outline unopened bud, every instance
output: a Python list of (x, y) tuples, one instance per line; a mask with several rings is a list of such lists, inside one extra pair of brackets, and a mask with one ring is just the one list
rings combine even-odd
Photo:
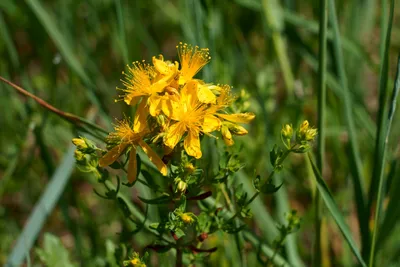
[(83, 161), (85, 158), (85, 154), (81, 152), (81, 151), (77, 149), (76, 151), (75, 149), (74, 156), (77, 161)]
[(198, 237), (198, 239), (201, 243), (202, 242), (208, 238), (208, 234), (205, 232), (201, 233)]
[(313, 128), (309, 129), (308, 129), (305, 134), (304, 136), (306, 141), (313, 141), (317, 134), (317, 129)]
[(286, 139), (291, 139), (293, 135), (293, 129), (292, 125), (288, 124), (285, 124), (282, 129), (281, 132), (282, 137)]
[(232, 135), (227, 126), (223, 125), (221, 128), (221, 133), (224, 141), (227, 146), (231, 146), (235, 143), (234, 142), (232, 138)]
[(306, 119), (300, 126), (299, 132), (304, 134), (305, 132), (306, 131), (307, 131), (309, 127), (309, 123)]
[(242, 135), (246, 135), (248, 132), (245, 128), (239, 125), (232, 123), (226, 123), (226, 125), (231, 133), (232, 134), (242, 136)]
[(180, 217), (181, 217), (182, 221), (186, 224), (190, 224), (194, 222), (194, 220), (193, 216), (189, 213), (182, 213)]
[(165, 126), (166, 124), (164, 115), (160, 115), (156, 116), (156, 118), (157, 124), (161, 126), (161, 128), (165, 128)]
[(188, 186), (188, 184), (186, 182), (179, 178), (176, 178), (175, 181), (176, 185), (177, 183), (176, 191), (180, 191), (178, 192), (184, 193), (186, 190)]
[(83, 138), (73, 138), (72, 140), (73, 144), (77, 147), (78, 150), (84, 150), (88, 148), (87, 144)]
[(184, 168), (185, 168), (185, 170), (188, 174), (192, 174), (196, 169), (193, 165), (192, 163), (187, 163)]

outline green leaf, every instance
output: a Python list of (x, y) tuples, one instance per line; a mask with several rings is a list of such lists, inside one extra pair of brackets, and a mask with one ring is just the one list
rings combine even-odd
[(70, 259), (69, 254), (67, 250), (63, 245), (59, 238), (49, 233), (44, 233), (44, 242), (42, 250), (41, 248), (36, 249), (36, 253), (37, 253), (41, 261), (47, 266), (71, 267), (78, 266), (78, 265), (71, 262)]
[(267, 183), (261, 186), (260, 191), (261, 193), (266, 194), (272, 194), (276, 192), (282, 187), (283, 183), (278, 186), (275, 185), (270, 182)]
[(171, 202), (171, 196), (167, 195), (165, 195), (157, 198), (151, 199), (147, 199), (140, 197), (138, 197), (141, 201), (147, 204), (167, 204), (170, 200)]
[(367, 266), (364, 261), (351, 234), (350, 230), (345, 221), (329, 189), (318, 170), (312, 159), (310, 154), (308, 154), (309, 159), (311, 163), (314, 174), (315, 180), (316, 178), (317, 187), (321, 195), (323, 201), (330, 212), (348, 244), (356, 257), (362, 266), (366, 267)]

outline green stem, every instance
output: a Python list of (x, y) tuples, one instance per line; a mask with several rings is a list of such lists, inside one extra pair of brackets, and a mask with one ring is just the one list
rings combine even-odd
[[(320, 0), (320, 17), (319, 52), (318, 89), (319, 87), (318, 96), (318, 123), (317, 127), (319, 132), (317, 155), (317, 166), (321, 173), (323, 173), (323, 167), (325, 148), (325, 120), (326, 98), (326, 66), (327, 32), (328, 11), (327, 0)], [(321, 257), (322, 253), (321, 248), (321, 225), (322, 221), (321, 198), (319, 191), (315, 190), (315, 218), (314, 216), (315, 223), (315, 236), (314, 245), (313, 266), (321, 266)]]

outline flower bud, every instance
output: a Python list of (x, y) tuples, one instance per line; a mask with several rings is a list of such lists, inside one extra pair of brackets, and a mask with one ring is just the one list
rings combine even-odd
[(221, 128), (221, 133), (224, 141), (227, 146), (231, 146), (235, 143), (234, 142), (232, 138), (232, 135), (227, 126), (223, 125)]
[(309, 142), (314, 140), (317, 134), (317, 129), (308, 126), (310, 125), (306, 119), (300, 126), (296, 134), (297, 141), (301, 143), (302, 142)]
[(242, 135), (246, 135), (248, 132), (245, 128), (239, 125), (233, 123), (229, 123), (227, 122), (225, 123), (228, 128), (232, 134), (242, 136)]
[(77, 147), (78, 150), (84, 150), (88, 148), (87, 144), (83, 138), (73, 138), (72, 140), (73, 144)]
[(193, 164), (188, 162), (185, 166), (185, 168), (184, 166), (185, 170), (188, 174), (192, 174), (196, 169), (193, 165)]
[(291, 124), (285, 124), (282, 129), (281, 132), (282, 137), (286, 139), (291, 139), (293, 135), (293, 128)]
[(182, 213), (180, 216), (182, 220), (185, 224), (190, 224), (194, 222), (194, 220), (193, 216), (189, 213)]
[(317, 129), (313, 128), (309, 129), (308, 129), (305, 134), (305, 136), (304, 136), (306, 141), (313, 141), (315, 138), (317, 134)]
[(176, 191), (178, 191), (182, 193), (184, 193), (186, 190), (188, 186), (188, 184), (186, 182), (179, 178), (176, 178), (174, 181), (176, 185)]
[(81, 150), (76, 149), (74, 153), (74, 156), (77, 161), (83, 161), (85, 158), (85, 154), (80, 151)]
[(300, 126), (299, 132), (303, 133), (308, 130), (309, 126), (309, 123), (306, 119)]

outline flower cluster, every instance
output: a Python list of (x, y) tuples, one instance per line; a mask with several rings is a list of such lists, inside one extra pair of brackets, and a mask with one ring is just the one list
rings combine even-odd
[(119, 122), (115, 127), (115, 131), (109, 134), (107, 138), (108, 152), (98, 161), (101, 167), (108, 166), (117, 160), (124, 151), (129, 151), (129, 160), (127, 172), (129, 181), (133, 182), (137, 176), (136, 149), (139, 145), (163, 175), (167, 175), (167, 168), (161, 159), (147, 143), (157, 144), (164, 149), (165, 154), (171, 153), (178, 144), (183, 140), (183, 147), (187, 154), (197, 159), (202, 157), (200, 142), (200, 135), (211, 135), (216, 131), (220, 131), (224, 141), (228, 145), (234, 144), (232, 135), (245, 135), (248, 131), (238, 123), (248, 123), (256, 116), (252, 113), (243, 113), (229, 114), (228, 110), (235, 99), (232, 95), (230, 86), (207, 83), (194, 77), (211, 59), (208, 49), (181, 43), (177, 47), (180, 63), (164, 60), (162, 55), (152, 58), (152, 64), (141, 62), (134, 62), (124, 74), (123, 88), (119, 88), (123, 93), (120, 97), (126, 104), (138, 107), (132, 123), (128, 118)]

